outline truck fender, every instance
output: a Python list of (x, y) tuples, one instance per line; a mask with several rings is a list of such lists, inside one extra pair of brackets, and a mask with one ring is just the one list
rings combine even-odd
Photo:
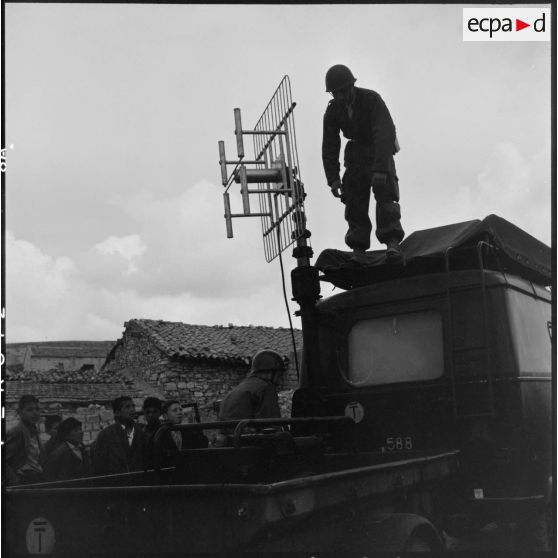
[(390, 552), (421, 551), (421, 550), (439, 552), (445, 550), (443, 539), (434, 525), (424, 517), (414, 514), (396, 513), (373, 515), (366, 523), (366, 538), (375, 548)]

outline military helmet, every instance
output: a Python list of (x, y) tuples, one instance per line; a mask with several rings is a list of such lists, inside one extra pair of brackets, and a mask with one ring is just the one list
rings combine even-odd
[(275, 351), (267, 349), (258, 351), (252, 358), (251, 372), (252, 374), (265, 371), (283, 371), (285, 367), (283, 360), (279, 354)]
[(353, 75), (351, 71), (347, 66), (340, 64), (331, 67), (327, 72), (325, 78), (326, 88), (326, 92), (333, 92), (355, 83), (356, 79)]

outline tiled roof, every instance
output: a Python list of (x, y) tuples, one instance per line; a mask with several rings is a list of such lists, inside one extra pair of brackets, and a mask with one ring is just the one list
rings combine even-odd
[(106, 358), (115, 343), (111, 342), (100, 342), (75, 346), (38, 345), (31, 346), (31, 353), (33, 357), (38, 358), (42, 357), (45, 358)]
[[(291, 332), (289, 328), (278, 328), (259, 326), (215, 326), (193, 325), (180, 322), (170, 322), (158, 320), (134, 319), (125, 323), (125, 327), (144, 333), (161, 350), (169, 356), (177, 357), (211, 359), (226, 361), (240, 361), (249, 364), (253, 355), (257, 350), (266, 348), (275, 350), (284, 358), (288, 358), (293, 351)], [(296, 344), (299, 350), (302, 346), (302, 331), (294, 329)]]
[(22, 395), (32, 394), (39, 398), (40, 402), (49, 401), (83, 401), (87, 403), (110, 401), (122, 395), (134, 397), (138, 396), (140, 392), (135, 386), (128, 384), (121, 383), (103, 384), (89, 384), (85, 386), (82, 384), (60, 383), (42, 383), (15, 381), (7, 381), (5, 392), (7, 402), (12, 403), (16, 402)]
[(7, 369), (5, 373), (5, 379), (9, 381), (16, 381), (40, 384), (38, 383), (51, 384), (61, 383), (84, 384), (101, 384), (125, 382), (128, 379), (123, 375), (117, 373), (100, 370), (79, 370), (75, 371), (65, 370), (31, 371), (18, 371)]

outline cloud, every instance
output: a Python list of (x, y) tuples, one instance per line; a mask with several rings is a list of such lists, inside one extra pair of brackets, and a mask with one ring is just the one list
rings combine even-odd
[(221, 192), (221, 188), (205, 180), (185, 189), (180, 195), (163, 197), (151, 192), (143, 191), (131, 196), (112, 196), (111, 203), (119, 207), (132, 221), (140, 232), (127, 237), (137, 239), (134, 243), (128, 241), (125, 247), (129, 255), (131, 247), (137, 250), (134, 265), (135, 275), (124, 277), (121, 267), (114, 280), (147, 296), (188, 294), (194, 296), (219, 298), (244, 294), (272, 281), (276, 275), (264, 261), (259, 219), (238, 219), (233, 222), (235, 239), (226, 239)]
[(44, 253), (30, 242), (17, 239), (11, 231), (6, 232), (6, 309), (7, 341), (14, 341), (22, 338), (39, 340), (55, 338), (59, 324), (59, 316), (65, 314), (72, 304), (71, 298), (75, 295), (76, 268), (73, 261), (66, 257), (54, 258)]
[(141, 193), (126, 199), (113, 198), (113, 203), (133, 217), (137, 231), (123, 236), (111, 235), (91, 245), (89, 249), (67, 256), (54, 258), (28, 241), (16, 239), (12, 232), (7, 238), (9, 341), (59, 339), (115, 339), (120, 336), (124, 322), (132, 318), (149, 318), (209, 325), (219, 324), (288, 326), (288, 318), (282, 295), (278, 261), (268, 264), (264, 261), (259, 222), (245, 218), (235, 225), (235, 240), (226, 238), (218, 187), (203, 181), (175, 197), (156, 198), (151, 194)]
[(95, 245), (93, 249), (104, 255), (117, 255), (122, 257), (128, 264), (127, 273), (132, 273), (138, 270), (136, 264), (138, 258), (145, 252), (146, 248), (138, 234), (121, 237), (110, 236), (102, 242)]
[[(541, 44), (502, 47), (462, 44), (456, 7), (392, 7), (296, 6), (298, 24), (289, 27), (289, 48), (266, 40), (267, 27), (258, 23), (284, 17), (282, 6), (244, 7), (147, 6), (143, 9), (121, 5), (81, 7), (12, 4), (10, 10), (8, 72), (9, 139), (17, 146), (10, 155), (7, 223), (13, 232), (7, 256), (9, 330), (28, 339), (59, 338), (109, 338), (119, 336), (123, 322), (134, 316), (207, 323), (285, 324), (277, 262), (265, 263), (258, 219), (234, 219), (234, 240), (226, 239), (216, 140), (225, 139), (228, 153), (234, 153), (233, 107), (240, 106), (247, 129), (254, 124), (284, 72), (291, 75), (302, 173), (307, 191), (308, 222), (315, 254), (326, 248), (346, 249), (343, 205), (331, 196), (325, 183), (320, 152), (322, 117), (328, 98), (322, 87), (326, 68), (346, 58), (361, 85), (380, 91), (394, 117), (403, 149), (396, 162), (401, 182), (403, 225), (407, 232), (498, 213), (546, 242), (550, 237), (549, 45)], [(251, 78), (221, 57), (236, 33), (231, 21), (250, 23), (254, 30), (241, 49), (259, 71)], [(320, 38), (339, 21), (352, 35), (325, 44)], [(294, 265), (289, 250), (285, 252), (286, 267)], [(239, 197), (234, 195), (232, 210), (237, 213)], [(200, 44), (212, 45), (199, 57)], [(191, 72), (174, 72), (186, 63)], [(447, 48), (440, 49), (440, 29)], [(372, 249), (382, 248), (372, 235)], [(418, 17), (427, 25), (413, 26)], [(311, 17), (313, 29), (303, 25)], [(410, 43), (416, 56), (408, 57)]]
[(483, 168), (478, 174), (474, 184), (460, 186), (455, 199), (455, 207), (458, 213), (469, 218), (479, 218), (478, 211), (482, 211), (481, 217), (494, 213), (509, 220), (544, 242), (550, 243), (551, 230), (550, 225), (551, 220), (550, 151), (546, 149), (527, 158), (513, 142), (503, 142), (495, 145)]

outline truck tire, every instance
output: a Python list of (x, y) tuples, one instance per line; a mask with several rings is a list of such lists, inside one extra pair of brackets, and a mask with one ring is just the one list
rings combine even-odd
[(437, 550), (429, 541), (417, 535), (412, 534), (407, 540), (404, 547), (404, 552), (433, 552)]
[[(382, 514), (373, 517), (365, 524), (369, 542), (373, 542), (373, 549), (388, 552), (422, 552), (439, 553), (445, 550), (445, 543), (437, 530), (426, 518), (413, 514)], [(372, 552), (368, 546), (367, 552)]]

